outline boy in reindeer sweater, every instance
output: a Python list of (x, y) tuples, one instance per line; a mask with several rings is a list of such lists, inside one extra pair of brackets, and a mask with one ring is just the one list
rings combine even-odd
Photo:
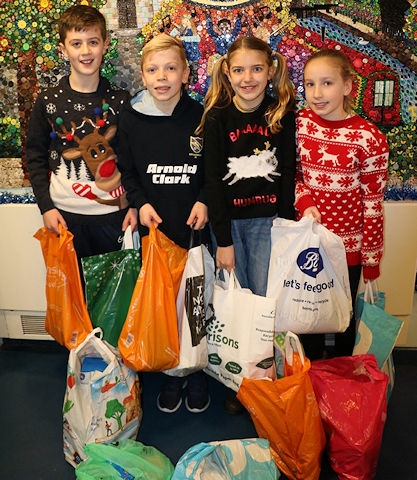
[(129, 102), (130, 93), (112, 86), (99, 72), (103, 56), (109, 44), (105, 18), (97, 9), (84, 5), (76, 5), (68, 9), (61, 17), (58, 24), (61, 50), (69, 60), (71, 67), (70, 75), (62, 78), (57, 86), (48, 88), (38, 95), (30, 119), (26, 144), (27, 166), (34, 193), (43, 218), (44, 226), (50, 231), (58, 233), (60, 224), (74, 235), (74, 247), (79, 258), (119, 250), (123, 240), (123, 232), (130, 223), (133, 231), (137, 225), (137, 209), (129, 208), (117, 164), (116, 145), (116, 134), (119, 111)]

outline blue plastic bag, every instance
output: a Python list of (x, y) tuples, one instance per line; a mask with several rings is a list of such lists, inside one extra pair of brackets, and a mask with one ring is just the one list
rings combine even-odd
[(271, 457), (268, 440), (257, 438), (252, 439), (230, 440), (220, 442), (200, 443), (187, 450), (179, 460), (175, 468), (172, 480), (202, 480), (206, 478), (212, 478), (230, 480), (252, 480), (256, 479), (269, 480), (276, 480), (280, 478), (280, 473)]

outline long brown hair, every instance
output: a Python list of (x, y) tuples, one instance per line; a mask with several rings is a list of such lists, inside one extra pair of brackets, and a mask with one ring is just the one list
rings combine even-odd
[(204, 112), (200, 123), (196, 130), (197, 135), (203, 133), (205, 124), (209, 111), (215, 108), (224, 108), (230, 105), (234, 96), (234, 92), (228, 79), (225, 73), (225, 69), (230, 67), (233, 54), (240, 49), (252, 50), (256, 50), (264, 53), (269, 67), (274, 66), (275, 70), (271, 81), (276, 98), (275, 102), (271, 104), (265, 114), (265, 118), (272, 133), (277, 133), (282, 129), (281, 120), (286, 113), (291, 110), (295, 110), (295, 91), (294, 86), (290, 79), (286, 59), (281, 54), (274, 52), (268, 44), (262, 40), (254, 36), (240, 36), (230, 46), (226, 55), (219, 59), (214, 66), (209, 88), (204, 100)]
[[(341, 77), (345, 81), (352, 80), (352, 84), (356, 75), (352, 65), (349, 59), (341, 52), (337, 50), (331, 49), (324, 49), (316, 52), (312, 55), (308, 59), (305, 64), (304, 71), (308, 64), (316, 59), (326, 59), (339, 69)], [(351, 114), (354, 110), (354, 99), (351, 94), (349, 94), (344, 96), (343, 107), (346, 113)]]

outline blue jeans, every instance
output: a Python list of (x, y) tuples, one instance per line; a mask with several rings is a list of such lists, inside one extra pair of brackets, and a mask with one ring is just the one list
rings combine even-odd
[[(273, 221), (275, 217), (261, 217), (263, 218), (233, 219), (231, 223), (231, 230), (235, 256), (235, 273), (242, 288), (248, 288), (255, 294), (265, 296), (266, 294), (268, 275), (271, 247), (271, 229)], [(217, 245), (213, 238), (213, 250), (216, 251)]]

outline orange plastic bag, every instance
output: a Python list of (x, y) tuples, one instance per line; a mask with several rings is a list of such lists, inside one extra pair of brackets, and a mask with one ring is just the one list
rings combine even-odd
[[(295, 480), (317, 480), (320, 476), (322, 455), (325, 447), (325, 435), (316, 399), (308, 372), (310, 368), (310, 362), (303, 354), (297, 335), (287, 332), (285, 347), (286, 354), (285, 363), (285, 377), (272, 381), (265, 379), (252, 379), (244, 378), (239, 389), (237, 397), (249, 412), (259, 437), (269, 440), (272, 455), (278, 469), (290, 479)], [(293, 341), (295, 341), (298, 349), (294, 351)]]
[(119, 338), (118, 345), (120, 353), (124, 361), (129, 367), (138, 371), (161, 371), (175, 367), (179, 362), (179, 347), (176, 304), (176, 299), (187, 256), (187, 250), (180, 247), (170, 240), (159, 230), (152, 226), (148, 236), (144, 237), (142, 243), (142, 264), (134, 290), (126, 319)]
[(45, 324), (45, 330), (59, 343), (69, 349), (73, 349), (83, 342), (93, 328), (86, 305), (82, 289), (77, 258), (73, 243), (73, 233), (61, 227), (59, 235), (49, 231), (43, 226), (33, 235), (40, 242), (46, 268), (46, 296), (47, 306)]

